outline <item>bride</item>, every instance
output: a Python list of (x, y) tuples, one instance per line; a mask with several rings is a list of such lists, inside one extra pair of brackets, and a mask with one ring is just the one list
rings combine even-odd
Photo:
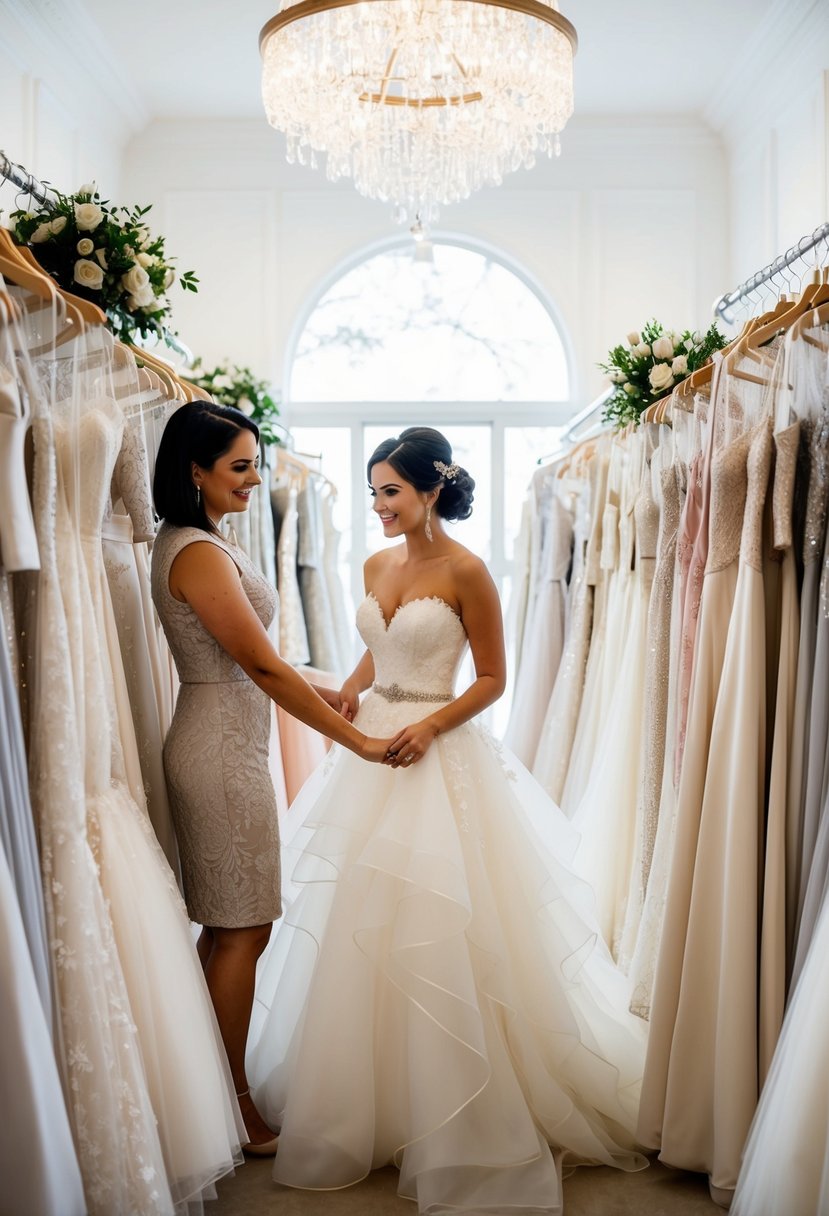
[[(629, 1014), (626, 980), (615, 968), (597, 928), (592, 890), (570, 870), (577, 839), (570, 824), (521, 765), (472, 720), (504, 692), (504, 643), (497, 591), (483, 562), (447, 534), (442, 523), (469, 517), (475, 482), (452, 459), (450, 444), (438, 431), (418, 426), (380, 444), (368, 463), (371, 494), (386, 537), (403, 539), (365, 563), (366, 594), (356, 620), (367, 650), (341, 691), (342, 712), (370, 735), (392, 737), (387, 766), (369, 766), (338, 748), (309, 780), (289, 812), (283, 854), (286, 911), (259, 974), (249, 1073), (259, 1110), (282, 1129), (273, 1177), (282, 1184), (315, 1190), (346, 1187), (392, 1161), (400, 1170), (399, 1194), (417, 1202), (420, 1213), (559, 1213), (562, 1209), (561, 1166), (582, 1163), (642, 1168), (633, 1137), (645, 1045), (643, 1024)], [(452, 685), (468, 642), (477, 678), (456, 698)]]

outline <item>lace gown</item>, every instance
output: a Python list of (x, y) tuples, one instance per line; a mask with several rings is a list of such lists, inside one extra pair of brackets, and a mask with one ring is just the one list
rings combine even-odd
[(232, 928), (265, 924), (280, 916), (279, 836), (276, 801), (269, 768), (272, 702), (203, 626), (190, 606), (174, 598), (169, 589), (169, 574), (176, 556), (191, 543), (211, 543), (228, 553), (240, 571), (242, 587), (266, 629), (275, 613), (276, 593), (242, 550), (198, 528), (176, 528), (164, 523), (154, 545), (152, 569), (153, 598), (176, 662), (181, 684), (173, 722), (164, 744), (164, 761), (179, 846), (186, 903), (191, 919), (201, 925)]
[(179, 873), (178, 851), (170, 810), (162, 759), (163, 734), (167, 725), (165, 708), (159, 701), (158, 693), (165, 657), (161, 649), (149, 593), (149, 556), (147, 546), (156, 532), (151, 502), (146, 451), (140, 415), (134, 415), (124, 428), (120, 451), (115, 465), (111, 492), (115, 510), (106, 510), (102, 533), (102, 547), (136, 742), (145, 799), (151, 823), (174, 875)]
[[(411, 771), (370, 765), (337, 748), (309, 781), (289, 812), (284, 851), (288, 908), (260, 972), (249, 1071), (258, 1105), (282, 1130), (274, 1176), (279, 1183), (311, 1189), (343, 1188), (390, 1161), (400, 1167), (400, 1194), (417, 1201), (420, 1212), (561, 1213), (561, 1161), (602, 1163), (632, 1169), (643, 1165), (632, 1140), (645, 1029), (627, 1010), (627, 983), (612, 964), (592, 913), (593, 892), (570, 869), (576, 834), (528, 773), (476, 723), (443, 733)], [(376, 682), (360, 708), (356, 724), (370, 734), (391, 735), (449, 700), (467, 640), (461, 621), (445, 602), (432, 596), (407, 602), (387, 624), (377, 601), (369, 595), (357, 612), (358, 628), (374, 659)]]
[(75, 693), (84, 740), (85, 782), (87, 822), (125, 982), (153, 1112), (157, 1121), (168, 1182), (176, 1204), (196, 1200), (240, 1159), (239, 1147), (244, 1128), (233, 1093), (227, 1061), (179, 892), (146, 813), (132, 798), (122, 749), (124, 710), (133, 731), (110, 592), (103, 559), (101, 530), (113, 469), (120, 448), (124, 420), (116, 401), (79, 393), (84, 403), (79, 417), (60, 409), (56, 436), (64, 510), (58, 513), (58, 551), (71, 651), (80, 668)]
[(64, 549), (60, 566), (54, 528), (59, 509), (52, 421), (47, 415), (33, 421), (34, 455), (33, 500), (42, 567), (37, 584), (31, 586), (24, 623), (29, 646), (26, 667), (30, 696), (30, 777), (32, 806), (39, 834), (45, 905), (55, 972), (55, 990), (61, 1039), (65, 1046), (58, 1057), (90, 1216), (107, 1216), (117, 1211), (172, 1215), (173, 1203), (166, 1179), (158, 1131), (136, 1042), (136, 1029), (93, 850), (87, 832), (81, 724), (73, 709), (76, 699), (73, 647), (61, 591), (77, 583), (77, 573), (70, 568), (74, 551)]

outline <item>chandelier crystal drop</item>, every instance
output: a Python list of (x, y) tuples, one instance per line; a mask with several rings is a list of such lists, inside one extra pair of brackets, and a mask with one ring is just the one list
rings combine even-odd
[(521, 167), (532, 168), (538, 156), (559, 153), (559, 135), (573, 111), (573, 57), (577, 43), (575, 28), (559, 12), (553, 0), (299, 0), (286, 2), (261, 32), (262, 94), (269, 123), (286, 134), (288, 161), (316, 166), (317, 153), (325, 153), (328, 179), (351, 178), (361, 195), (393, 204), (397, 221), (405, 222), (417, 215), (427, 224), (436, 220), (438, 205), (459, 202), (484, 185), (499, 185), (505, 175)]

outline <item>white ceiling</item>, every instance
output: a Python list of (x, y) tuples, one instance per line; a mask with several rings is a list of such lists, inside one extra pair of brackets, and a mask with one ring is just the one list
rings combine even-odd
[[(560, 0), (561, 11), (577, 26), (579, 49), (575, 64), (576, 114), (700, 115), (723, 85), (776, 0)], [(151, 118), (254, 118), (263, 116), (259, 90), (258, 30), (278, 8), (274, 0), (142, 0), (140, 7), (111, 0), (79, 0), (98, 29), (111, 65)]]

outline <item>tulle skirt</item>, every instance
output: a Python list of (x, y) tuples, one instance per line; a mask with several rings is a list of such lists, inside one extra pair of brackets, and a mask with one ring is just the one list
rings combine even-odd
[[(577, 838), (565, 817), (518, 762), (475, 725), (443, 734), (411, 771), (372, 766), (337, 748), (311, 778), (290, 810), (284, 833), (285, 915), (260, 969), (248, 1071), (260, 1109), (282, 1132), (274, 1176), (282, 1184), (315, 1189), (345, 1187), (391, 1161), (401, 1169), (400, 1194), (417, 1201), (421, 1212), (561, 1211), (561, 1163), (599, 1163), (633, 1170), (644, 1165), (633, 1138), (644, 1053), (644, 1026), (628, 1012), (627, 982), (613, 965), (596, 927), (592, 890), (569, 869)], [(412, 719), (412, 704), (392, 705), (371, 693), (360, 712), (359, 726), (371, 734), (389, 735)]]
[(829, 1034), (826, 1011), (829, 1006), (829, 969), (825, 963), (829, 952), (829, 901), (825, 898), (806, 960), (787, 1012), (782, 1031), (743, 1156), (743, 1160), (731, 1212), (735, 1216), (818, 1216), (829, 1211), (829, 1089), (825, 1080), (829, 1074)]

